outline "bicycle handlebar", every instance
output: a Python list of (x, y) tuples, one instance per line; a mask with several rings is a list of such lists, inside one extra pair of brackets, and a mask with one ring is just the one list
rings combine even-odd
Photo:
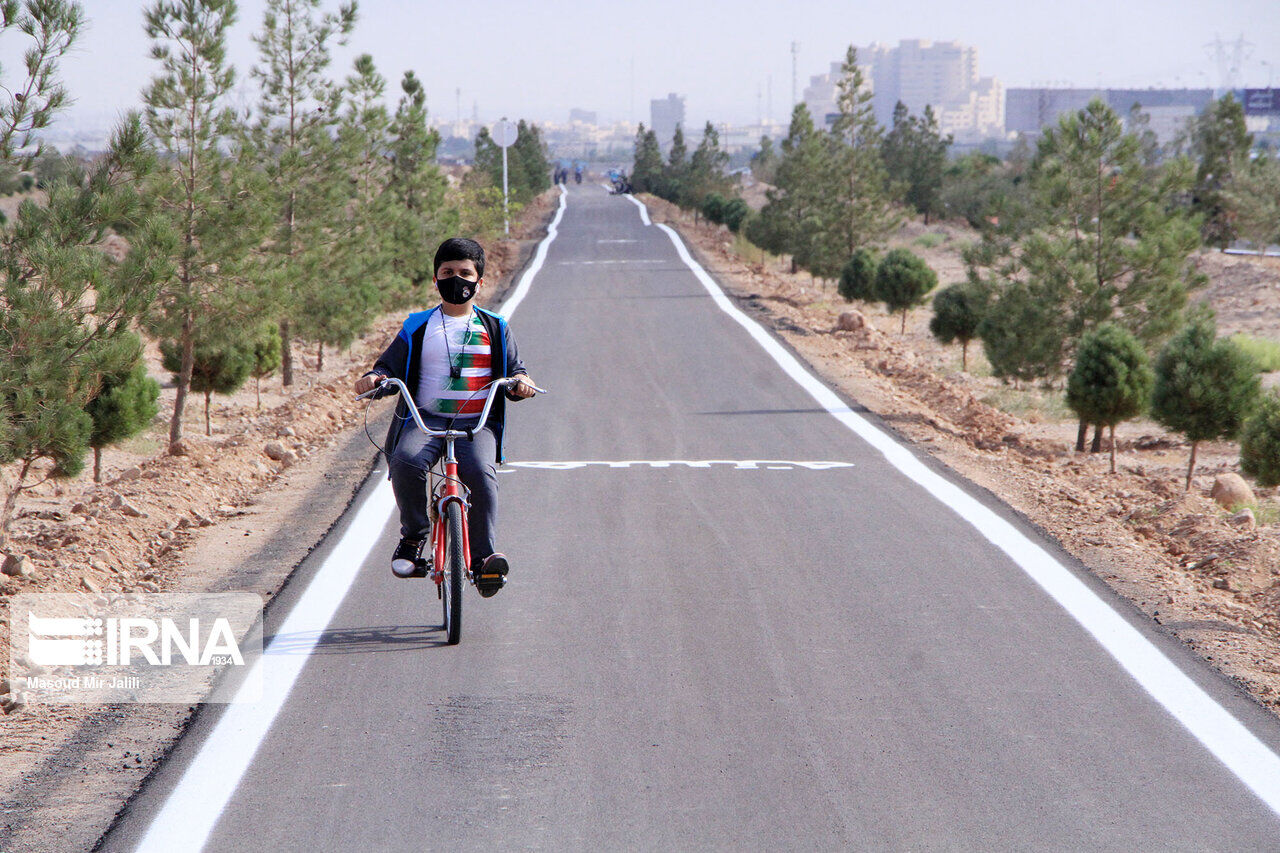
[[(513, 376), (494, 380), (490, 385), (484, 406), (477, 422), (462, 429), (434, 430), (426, 425), (412, 396), (404, 382), (394, 377), (383, 377), (373, 389), (357, 396), (357, 400), (373, 397), (391, 386), (395, 387), (398, 393), (405, 401), (417, 428), (426, 434), (441, 437), (456, 437), (465, 436), (470, 440), (474, 438), (474, 434), (484, 427), (497, 392), (520, 381), (521, 376)], [(545, 390), (526, 382), (538, 393), (547, 393)]]

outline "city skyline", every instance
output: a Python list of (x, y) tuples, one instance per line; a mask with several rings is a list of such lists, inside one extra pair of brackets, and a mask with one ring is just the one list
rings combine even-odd
[[(476, 0), (456, 27), (449, 28), (444, 5), (405, 0), (361, 0), (361, 18), (349, 44), (334, 51), (333, 76), (345, 77), (355, 56), (368, 51), (388, 80), (388, 102), (395, 103), (400, 75), (411, 67), (425, 83), (432, 117), (448, 121), (478, 113), (483, 122), (502, 116), (565, 123), (572, 108), (595, 111), (601, 123), (648, 121), (649, 102), (673, 92), (686, 96), (686, 123), (750, 123), (762, 118), (785, 122), (792, 105), (792, 41), (797, 41), (796, 95), (799, 100), (810, 77), (825, 72), (850, 44), (897, 44), (902, 38), (960, 42), (975, 47), (983, 74), (998, 78), (1005, 87), (1059, 84), (1086, 87), (1219, 87), (1222, 74), (1205, 46), (1219, 36), (1229, 46), (1241, 34), (1251, 46), (1238, 83), (1257, 86), (1280, 83), (1280, 22), (1263, 0), (1221, 3), (1193, 2), (1111, 4), (1082, 0), (1068, 17), (1043, 10), (1059, 8), (1037, 3), (1010, 17), (1006, 7), (926, 3), (909, 17), (886, 9), (801, 0), (783, 12), (764, 0), (743, 0), (732, 15), (695, 2), (614, 3), (605, 10), (578, 0), (560, 0), (536, 9), (502, 0)], [(91, 26), (63, 63), (63, 75), (75, 104), (63, 114), (62, 121), (104, 121), (140, 104), (140, 91), (155, 70), (142, 29), (142, 3), (93, 0), (85, 4)], [(252, 104), (257, 95), (247, 73), (256, 57), (249, 36), (260, 27), (263, 0), (243, 0), (228, 50), (239, 76), (238, 100)], [(11, 33), (0, 44), (5, 78), (17, 67), (22, 39)]]

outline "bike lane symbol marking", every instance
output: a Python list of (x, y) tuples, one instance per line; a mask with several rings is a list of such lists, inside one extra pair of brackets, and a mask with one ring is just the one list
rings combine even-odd
[(855, 467), (854, 463), (839, 461), (764, 460), (717, 460), (590, 460), (564, 461), (518, 461), (506, 463), (497, 473), (513, 473), (519, 469), (565, 471), (596, 467), (619, 469), (641, 468), (662, 469), (677, 467), (708, 469), (715, 467), (727, 467), (733, 470), (800, 470), (821, 471)]

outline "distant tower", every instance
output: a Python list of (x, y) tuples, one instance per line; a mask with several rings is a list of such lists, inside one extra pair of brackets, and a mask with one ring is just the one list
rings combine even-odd
[(796, 40), (791, 42), (792, 66), (792, 96), (791, 107), (794, 108), (798, 102), (798, 92), (797, 88), (798, 74), (798, 60), (799, 44)]
[(459, 86), (456, 90), (456, 117), (457, 123), (460, 127), (462, 122), (461, 114), (461, 89)]
[(1245, 61), (1252, 52), (1253, 44), (1246, 42), (1242, 34), (1234, 42), (1226, 43), (1216, 33), (1214, 41), (1204, 45), (1218, 68), (1220, 92), (1234, 91), (1240, 84), (1240, 76)]

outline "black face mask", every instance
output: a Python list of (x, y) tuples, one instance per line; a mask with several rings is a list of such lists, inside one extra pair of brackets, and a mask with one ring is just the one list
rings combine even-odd
[(436, 287), (445, 302), (456, 305), (464, 304), (472, 298), (475, 293), (476, 283), (456, 275), (450, 277), (436, 280)]

